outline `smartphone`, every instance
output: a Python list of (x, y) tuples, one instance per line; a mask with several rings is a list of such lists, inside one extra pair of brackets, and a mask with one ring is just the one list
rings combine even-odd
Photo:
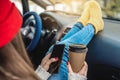
[(50, 58), (53, 58), (58, 57), (59, 60), (56, 62), (51, 63), (50, 67), (49, 68), (48, 72), (52, 74), (54, 73), (58, 73), (60, 65), (61, 64), (64, 51), (65, 45), (63, 44), (55, 44), (53, 48), (53, 50)]

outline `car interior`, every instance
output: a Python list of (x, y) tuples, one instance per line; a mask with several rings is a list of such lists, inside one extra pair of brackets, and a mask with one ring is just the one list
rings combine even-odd
[[(50, 46), (54, 44), (58, 41), (69, 31), (76, 21), (80, 16), (80, 15), (67, 14), (67, 13), (59, 11), (45, 11), (39, 14), (32, 12), (34, 13), (30, 13), (28, 5), (29, 6), (30, 6), (27, 0), (21, 0), (21, 2), (23, 6), (23, 17), (24, 21), (23, 26), (21, 29), (21, 32), (23, 36), (23, 39), (25, 43), (27, 50), (31, 60), (34, 65), (35, 69), (39, 65), (42, 59), (45, 55), (45, 54), (48, 50)], [(104, 30), (100, 32), (98, 33), (100, 34), (95, 35), (90, 43), (89, 42), (88, 48), (88, 52), (86, 58), (86, 60), (88, 64), (88, 76), (87, 74), (88, 80), (120, 80), (120, 35), (119, 37), (120, 31), (120, 20), (118, 19), (114, 19), (104, 18), (103, 16), (104, 22)], [(42, 1), (36, 0), (32, 0), (34, 3), (45, 8), (45, 6), (48, 4), (41, 0)], [(32, 43), (32, 42), (36, 42), (37, 43)], [(39, 28), (39, 32), (38, 30)]]

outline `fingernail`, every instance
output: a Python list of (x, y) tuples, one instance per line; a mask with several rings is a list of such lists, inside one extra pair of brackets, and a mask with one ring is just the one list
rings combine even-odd
[(69, 60), (66, 64), (68, 65), (69, 64)]
[(58, 57), (53, 58), (56, 60), (59, 60)]

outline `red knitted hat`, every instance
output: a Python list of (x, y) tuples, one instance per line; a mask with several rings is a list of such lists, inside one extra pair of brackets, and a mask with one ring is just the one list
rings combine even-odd
[(0, 48), (4, 46), (10, 42), (16, 35), (20, 29), (20, 28), (22, 24), (22, 17), (19, 12), (15, 5), (11, 2), (8, 0), (0, 0)]

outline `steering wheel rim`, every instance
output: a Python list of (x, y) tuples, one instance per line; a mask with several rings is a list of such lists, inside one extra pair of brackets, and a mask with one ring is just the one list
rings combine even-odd
[(38, 43), (41, 36), (42, 25), (42, 21), (41, 18), (37, 13), (33, 12), (26, 12), (23, 16), (24, 23), (26, 19), (27, 20), (30, 16), (33, 16), (35, 20), (35, 26), (36, 30), (35, 28), (35, 33), (33, 38), (30, 43), (27, 47), (26, 49), (28, 49), (26, 50), (32, 52), (30, 51), (34, 50)]

